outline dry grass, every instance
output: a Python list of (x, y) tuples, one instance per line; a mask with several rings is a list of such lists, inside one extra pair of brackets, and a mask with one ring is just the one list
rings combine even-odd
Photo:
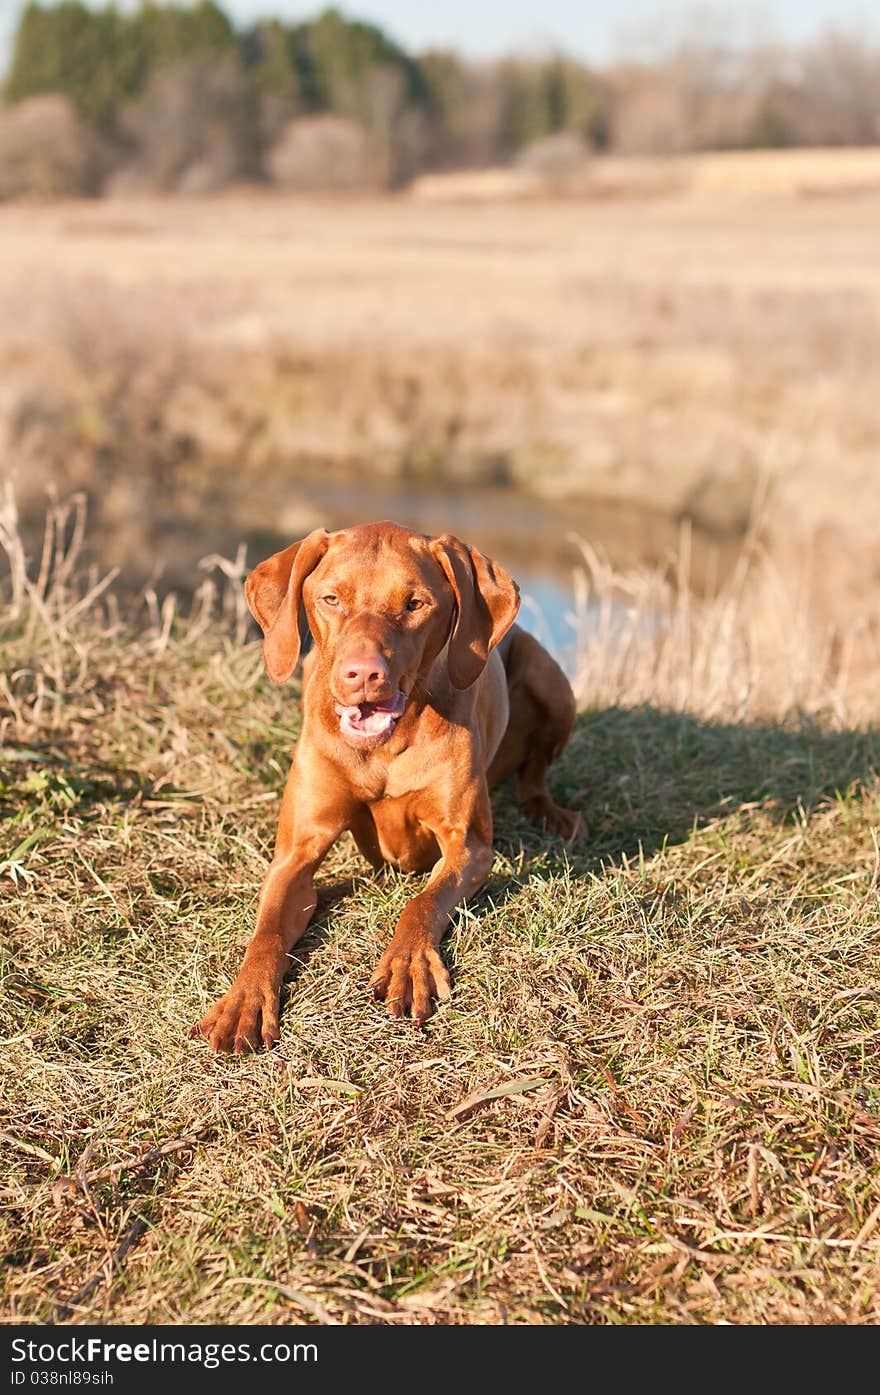
[(548, 174), (525, 166), (422, 175), (410, 189), (413, 199), (434, 203), (489, 201), (546, 198), (550, 189), (559, 195), (589, 199), (638, 199), (677, 196), (714, 199), (830, 197), (880, 192), (880, 152), (872, 147), (707, 152), (662, 157), (610, 156), (588, 159)]
[[(762, 683), (777, 640), (737, 584), (699, 605), (651, 580), (624, 579), (632, 620), (594, 635), (582, 677), (585, 708), (555, 778), (558, 796), (582, 806), (593, 831), (587, 848), (572, 856), (528, 827), (503, 792), (497, 807), (497, 859), (486, 891), (458, 917), (446, 944), (455, 997), (423, 1030), (391, 1021), (365, 997), (366, 978), (413, 883), (396, 875), (372, 877), (348, 845), (332, 854), (317, 921), (297, 953), (278, 1051), (248, 1059), (212, 1059), (185, 1031), (230, 977), (248, 936), (297, 717), (294, 695), (265, 681), (257, 644), (239, 642), (236, 593), (204, 587), (188, 616), (149, 608), (142, 621), (117, 612), (110, 589), (85, 601), (73, 544), (28, 580), (7, 515), (14, 585), (0, 619), (4, 966), (2, 1009), (4, 1317), (81, 1322), (637, 1323), (875, 1323), (880, 1315), (880, 1096), (878, 1090), (879, 797), (876, 687), (837, 681), (805, 661), (785, 691)], [(605, 609), (622, 589), (588, 556)], [(779, 594), (759, 558), (751, 597)], [(651, 594), (651, 625), (638, 607)]]
[[(434, 481), (458, 493), (462, 481), (507, 482), (543, 499), (581, 498), (693, 517), (697, 526), (720, 532), (744, 526), (757, 485), (770, 482), (769, 521), (777, 537), (795, 540), (824, 529), (860, 591), (877, 566), (870, 521), (877, 505), (880, 267), (877, 252), (878, 195), (843, 192), (821, 199), (783, 197), (756, 174), (754, 188), (744, 196), (440, 206), (400, 198), (343, 203), (241, 194), (200, 202), (156, 199), (0, 209), (0, 459), (15, 472), (30, 516), (41, 517), (46, 481), (59, 478), (90, 493), (93, 532), (103, 561), (123, 563), (142, 581), (159, 561), (183, 580), (200, 554), (258, 533), (293, 534), (321, 518), (302, 489), (307, 479)], [(777, 158), (739, 156), (705, 168), (767, 171)], [(850, 169), (851, 156), (831, 152), (817, 166)], [(634, 555), (652, 547), (649, 520)]]

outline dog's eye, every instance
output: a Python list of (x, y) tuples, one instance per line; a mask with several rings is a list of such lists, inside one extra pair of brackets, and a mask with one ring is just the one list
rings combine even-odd
[(425, 607), (425, 602), (417, 597), (413, 597), (407, 602), (406, 609), (409, 611), (416, 611)]
[(334, 594), (327, 594), (321, 598), (323, 602), (329, 606), (334, 607), (338, 605), (338, 597)]

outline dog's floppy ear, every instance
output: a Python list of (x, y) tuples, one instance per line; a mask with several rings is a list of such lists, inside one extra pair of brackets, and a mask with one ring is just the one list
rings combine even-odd
[(519, 588), (502, 566), (450, 535), (444, 535), (431, 542), (431, 552), (443, 570), (455, 595), (456, 615), (448, 649), (448, 669), (451, 682), (456, 689), (465, 690), (475, 682), (485, 666), (489, 654), (513, 622), (519, 608)]
[(329, 534), (321, 528), (259, 564), (245, 580), (245, 592), (248, 605), (264, 634), (263, 652), (267, 671), (273, 682), (281, 683), (290, 677), (298, 660), (301, 642), (299, 622), (303, 583), (326, 552)]

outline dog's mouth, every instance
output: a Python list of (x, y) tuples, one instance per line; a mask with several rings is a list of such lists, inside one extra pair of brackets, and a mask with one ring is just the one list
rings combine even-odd
[(347, 739), (357, 744), (377, 744), (390, 736), (406, 707), (406, 696), (398, 689), (393, 697), (379, 702), (367, 702), (352, 706), (334, 705), (340, 720), (340, 732)]

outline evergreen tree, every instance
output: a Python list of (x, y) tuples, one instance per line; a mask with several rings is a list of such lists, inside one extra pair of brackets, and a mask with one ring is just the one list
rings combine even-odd
[(109, 123), (118, 104), (140, 93), (154, 70), (192, 57), (233, 51), (238, 41), (229, 20), (213, 0), (203, 0), (191, 7), (145, 3), (132, 16), (118, 12), (114, 6), (94, 10), (78, 0), (63, 0), (53, 6), (31, 0), (20, 16), (5, 93), (12, 102), (37, 93), (54, 92), (68, 97), (82, 114), (101, 124)]
[(95, 12), (77, 0), (65, 0), (51, 8), (32, 1), (22, 14), (16, 38), (6, 90), (9, 99), (15, 101), (36, 93), (59, 93), (68, 97), (84, 115), (100, 121), (105, 118), (120, 94), (120, 82), (123, 77), (117, 66), (116, 56), (120, 33), (126, 22), (113, 8)]

